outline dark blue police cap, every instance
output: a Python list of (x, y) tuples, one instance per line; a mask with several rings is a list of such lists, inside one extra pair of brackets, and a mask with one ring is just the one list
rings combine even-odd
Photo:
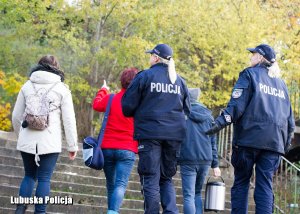
[(171, 56), (172, 58), (173, 52), (173, 51), (171, 47), (166, 44), (159, 44), (152, 50), (145, 51), (147, 52), (145, 53), (155, 54), (164, 59), (170, 60)]
[(272, 63), (276, 61), (276, 54), (272, 47), (268, 46), (270, 45), (265, 44), (261, 44), (256, 47), (254, 48), (247, 48), (247, 50), (248, 50), (252, 53), (259, 53), (261, 55), (267, 60)]

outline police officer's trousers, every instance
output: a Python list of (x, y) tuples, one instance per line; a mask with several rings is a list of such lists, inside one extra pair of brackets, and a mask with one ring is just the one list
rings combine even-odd
[(138, 150), (139, 157), (138, 170), (142, 187), (142, 191), (144, 196), (144, 206), (145, 214), (158, 214), (160, 208), (159, 203), (160, 201), (163, 209), (163, 214), (177, 214), (179, 213), (178, 209), (176, 205), (176, 196), (172, 178), (176, 173), (177, 158), (179, 155), (181, 141), (161, 140), (139, 140), (139, 152)]
[(231, 200), (232, 214), (248, 214), (248, 192), (250, 183), (250, 179), (252, 175), (254, 164), (255, 166), (255, 172), (256, 177), (255, 184), (254, 197), (256, 208), (256, 214), (272, 214), (273, 210), (274, 200), (272, 185), (273, 176), (279, 165), (281, 157), (280, 154), (275, 152), (244, 147), (240, 147), (236, 148), (234, 146), (233, 150), (231, 163), (234, 167), (234, 182), (233, 186), (231, 190)]

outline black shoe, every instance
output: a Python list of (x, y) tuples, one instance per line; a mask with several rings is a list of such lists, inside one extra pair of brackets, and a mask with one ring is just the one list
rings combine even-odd
[(18, 203), (17, 208), (15, 212), (15, 214), (25, 214), (25, 212), (27, 208), (27, 206), (23, 204), (19, 204)]

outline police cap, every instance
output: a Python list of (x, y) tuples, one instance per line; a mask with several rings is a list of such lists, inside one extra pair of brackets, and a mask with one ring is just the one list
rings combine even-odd
[(146, 51), (146, 53), (155, 54), (164, 59), (170, 60), (171, 56), (172, 58), (173, 52), (173, 51), (171, 47), (166, 44), (158, 44), (154, 49)]
[(261, 55), (267, 60), (272, 63), (276, 61), (276, 54), (273, 48), (266, 44), (261, 44), (256, 47), (254, 48), (247, 48), (247, 50), (248, 50), (252, 53), (259, 53)]

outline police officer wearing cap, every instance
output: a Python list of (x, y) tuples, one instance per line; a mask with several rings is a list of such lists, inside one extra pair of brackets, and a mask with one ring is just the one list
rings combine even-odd
[(271, 214), (273, 210), (274, 199), (272, 185), (272, 178), (280, 163), (281, 157), (287, 150), (291, 142), (292, 135), (295, 125), (287, 88), (283, 80), (279, 78), (280, 70), (276, 60), (276, 55), (273, 49), (269, 45), (261, 44), (254, 48), (247, 48), (253, 55), (251, 57), (251, 66), (242, 71), (239, 76), (238, 80), (234, 87), (231, 98), (227, 106), (215, 120), (215, 125), (205, 133), (210, 134), (214, 134), (229, 124), (234, 123), (234, 133), (232, 145), (232, 157), (231, 161), (234, 168), (234, 183), (231, 190), (231, 203), (232, 209), (231, 213), (236, 214), (248, 214), (248, 194), (250, 179), (252, 175), (254, 164), (256, 177), (255, 184), (254, 198), (256, 206), (256, 214)]
[(190, 104), (188, 90), (184, 80), (180, 76), (176, 74), (174, 62), (172, 57), (173, 51), (170, 46), (163, 44), (159, 44), (152, 50), (145, 52), (151, 54), (150, 59), (151, 66), (149, 69), (139, 72), (127, 89), (122, 99), (122, 109), (125, 116), (134, 117), (134, 137), (139, 143), (138, 149), (139, 159), (138, 167), (144, 200), (144, 209), (146, 214), (158, 214), (160, 209), (159, 202), (161, 202), (163, 213), (179, 213), (176, 204), (176, 196), (174, 187), (172, 182), (172, 178), (176, 173), (177, 157), (179, 157), (180, 147), (186, 131), (185, 113), (189, 115)]

